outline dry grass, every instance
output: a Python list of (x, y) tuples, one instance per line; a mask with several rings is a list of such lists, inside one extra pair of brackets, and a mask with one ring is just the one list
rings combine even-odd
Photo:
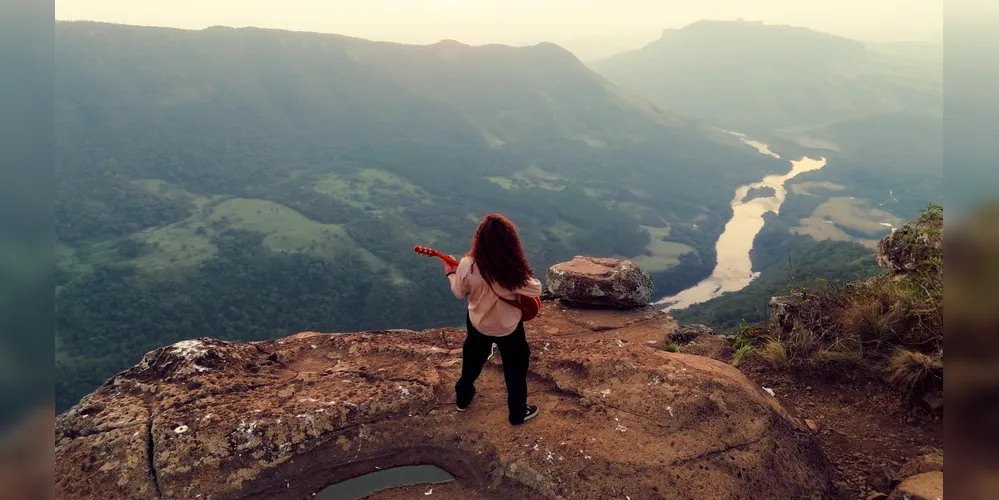
[(732, 357), (732, 364), (737, 367), (741, 361), (748, 356), (754, 353), (753, 347), (751, 345), (745, 344), (736, 349)]
[(931, 356), (920, 352), (913, 351), (903, 348), (898, 348), (888, 361), (887, 377), (890, 382), (906, 392), (910, 392), (917, 388), (935, 385), (936, 379), (941, 378), (943, 369), (943, 354), (942, 350)]
[(859, 371), (866, 371), (867, 367), (864, 362), (862, 350), (855, 345), (851, 345), (847, 342), (838, 342), (822, 348), (815, 352), (813, 358), (818, 367), (843, 373), (855, 373)]
[(810, 330), (820, 345), (829, 345), (842, 341), (860, 351), (864, 357), (889, 358), (897, 346), (907, 347), (920, 352), (934, 353), (943, 344), (943, 299), (942, 274), (934, 270), (903, 276), (883, 275), (866, 281), (845, 286), (823, 283), (808, 292), (807, 298), (800, 306), (797, 320), (801, 327)]
[(786, 347), (780, 339), (776, 338), (770, 338), (757, 352), (757, 356), (773, 368), (785, 369), (790, 366)]
[(943, 308), (943, 253), (923, 262), (921, 269), (905, 274), (886, 274), (868, 280), (847, 285), (832, 284), (822, 281), (792, 286), (803, 294), (793, 313), (793, 327), (788, 332), (773, 327), (765, 342), (755, 342), (757, 354), (771, 366), (821, 370), (844, 373), (883, 373), (889, 382), (904, 390), (942, 388)]

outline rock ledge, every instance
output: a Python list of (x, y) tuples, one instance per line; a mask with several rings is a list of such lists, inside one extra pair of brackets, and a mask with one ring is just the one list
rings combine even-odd
[(702, 357), (655, 349), (677, 326), (667, 314), (650, 307), (624, 311), (572, 309), (558, 302), (544, 302), (544, 314), (528, 326), (533, 351), (529, 379), (532, 403), (541, 406), (541, 416), (516, 429), (506, 424), (505, 391), (498, 355), (488, 364), (477, 385), (478, 396), (465, 414), (454, 410), (452, 388), (460, 370), (461, 329), (379, 331), (347, 334), (303, 333), (275, 341), (238, 343), (202, 338), (151, 351), (137, 366), (120, 373), (57, 419), (55, 492), (58, 498), (215, 499), (305, 499), (329, 485), (377, 470), (403, 465), (436, 464), (455, 475), (459, 484), (435, 492), (435, 498), (468, 498), (473, 492), (476, 498), (817, 498), (829, 495), (829, 466), (810, 431), (732, 366)]

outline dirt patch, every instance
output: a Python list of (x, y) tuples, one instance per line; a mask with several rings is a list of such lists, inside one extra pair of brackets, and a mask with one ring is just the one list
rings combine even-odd
[(820, 374), (800, 374), (776, 373), (764, 368), (756, 360), (748, 359), (738, 366), (752, 382), (771, 389), (784, 408), (812, 428), (825, 454), (833, 465), (834, 499), (866, 499), (874, 492), (887, 494), (901, 479), (899, 472), (908, 459), (943, 449), (943, 423), (941, 418), (931, 416), (921, 408), (914, 407), (903, 397), (880, 381), (863, 377), (836, 379)]

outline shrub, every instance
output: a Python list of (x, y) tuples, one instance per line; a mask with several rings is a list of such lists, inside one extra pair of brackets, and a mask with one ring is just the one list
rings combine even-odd
[(679, 352), (679, 346), (676, 344), (671, 342), (666, 344), (662, 347), (664, 351), (671, 352)]
[(787, 350), (783, 342), (777, 338), (770, 338), (757, 352), (759, 357), (772, 367), (781, 369), (790, 367), (787, 354)]
[(732, 358), (732, 363), (734, 366), (738, 366), (741, 360), (745, 358), (749, 355), (754, 352), (752, 346), (747, 343), (734, 351)]
[(888, 362), (887, 375), (890, 382), (906, 392), (912, 392), (914, 389), (937, 385), (942, 376), (943, 364), (943, 355), (942, 350), (931, 356), (923, 353), (903, 348), (898, 348)]

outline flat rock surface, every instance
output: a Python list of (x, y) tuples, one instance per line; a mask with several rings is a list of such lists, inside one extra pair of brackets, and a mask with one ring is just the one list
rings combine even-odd
[(654, 286), (650, 275), (631, 260), (577, 256), (571, 260), (554, 265), (547, 271), (546, 284), (552, 295), (573, 303), (620, 309), (628, 309), (647, 306), (651, 302)]
[[(651, 308), (622, 312), (572, 309), (547, 301), (540, 316), (527, 327), (532, 354), (529, 378), (530, 403), (541, 406), (539, 417), (518, 428), (507, 424), (500, 354), (489, 362), (477, 384), (478, 395), (466, 413), (454, 409), (453, 385), (459, 374), (463, 330), (383, 331), (343, 334), (302, 333), (279, 340), (242, 344), (204, 338), (183, 342), (148, 353), (139, 365), (119, 374), (56, 420), (56, 494), (57, 498), (305, 499), (329, 485), (377, 470), (403, 465), (434, 464), (455, 475), (456, 483), (434, 486), (433, 498), (828, 498), (831, 470), (812, 433), (737, 369), (709, 358), (655, 349), (676, 326), (670, 316)], [(381, 492), (374, 498), (398, 498), (407, 491), (425, 493), (429, 485)]]

